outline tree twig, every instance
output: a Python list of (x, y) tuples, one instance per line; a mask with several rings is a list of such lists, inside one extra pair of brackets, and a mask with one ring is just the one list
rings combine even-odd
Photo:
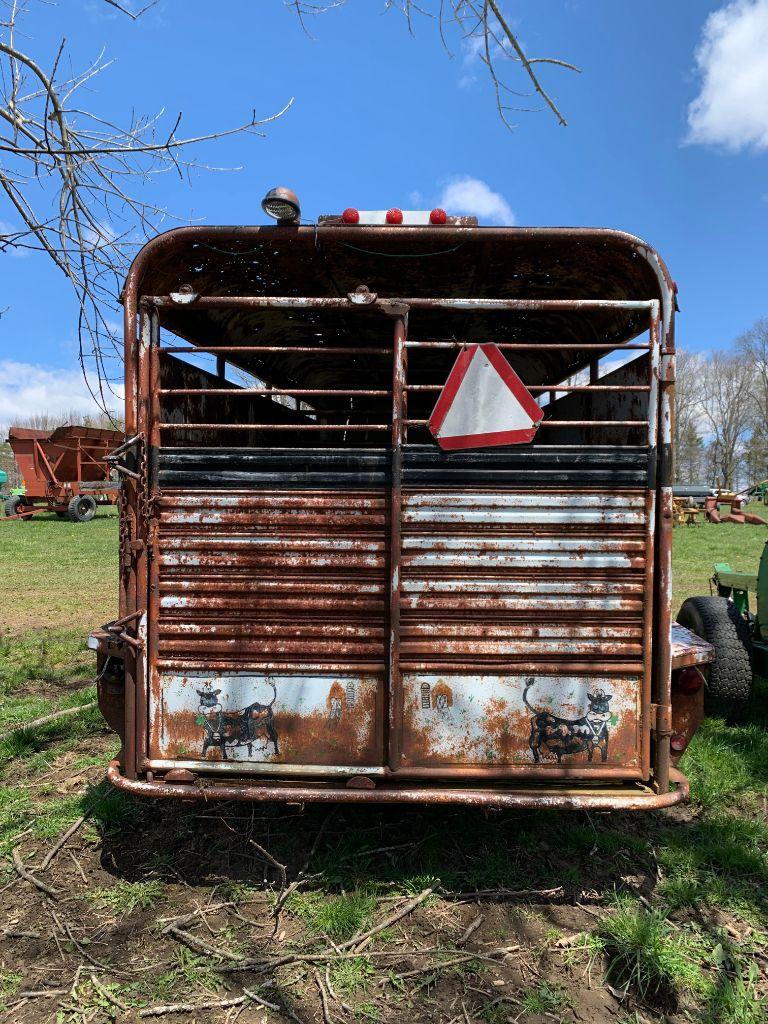
[(44, 883), (29, 871), (24, 865), (19, 854), (18, 848), (14, 847), (12, 851), (12, 859), (15, 870), (20, 877), (54, 900), (58, 899), (59, 895), (58, 891)]
[(20, 732), (30, 731), (42, 726), (96, 707), (98, 702), (92, 701), (84, 704), (58, 711), (39, 718), (13, 727), (8, 731), (0, 735), (0, 744)]

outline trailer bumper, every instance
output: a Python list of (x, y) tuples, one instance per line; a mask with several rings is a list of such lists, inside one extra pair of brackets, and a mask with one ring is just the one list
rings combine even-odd
[(118, 760), (110, 762), (107, 774), (109, 781), (119, 789), (142, 796), (188, 800), (237, 800), (253, 802), (316, 803), (449, 804), (497, 808), (584, 810), (649, 810), (667, 807), (686, 801), (689, 795), (688, 779), (676, 769), (670, 769), (670, 780), (675, 788), (665, 793), (654, 792), (651, 788), (635, 784), (571, 787), (554, 784), (512, 787), (478, 787), (398, 785), (390, 780), (373, 788), (353, 788), (337, 783), (294, 783), (276, 779), (266, 784), (262, 782), (221, 783), (207, 778), (198, 778), (195, 782), (149, 781), (128, 779), (123, 775)]

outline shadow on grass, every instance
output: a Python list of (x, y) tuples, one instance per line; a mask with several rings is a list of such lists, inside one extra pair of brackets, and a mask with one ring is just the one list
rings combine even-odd
[[(365, 901), (366, 895), (417, 893), (433, 885), (447, 902), (470, 898), (502, 905), (505, 925), (520, 942), (534, 941), (533, 918), (543, 927), (568, 931), (586, 927), (578, 903), (592, 906), (594, 918), (587, 927), (602, 943), (609, 980), (631, 985), (649, 1007), (670, 1013), (693, 992), (706, 1021), (757, 1021), (764, 1007), (753, 995), (748, 954), (734, 950), (723, 927), (730, 919), (763, 933), (768, 925), (768, 821), (759, 807), (768, 777), (768, 740), (761, 692), (750, 720), (738, 728), (710, 719), (692, 745), (683, 768), (692, 774), (694, 807), (646, 814), (533, 811), (495, 812), (449, 807), (317, 806), (250, 805), (212, 802), (189, 805), (138, 799), (104, 788), (84, 799), (101, 795), (93, 816), (102, 835), (102, 865), (116, 878), (140, 882), (155, 878), (232, 893), (247, 891), (271, 897), (279, 887), (279, 872), (249, 840), (254, 840), (286, 867), (290, 880), (303, 868), (311, 876), (305, 889), (311, 902), (345, 894)], [(628, 900), (635, 947), (600, 924), (617, 918)], [(674, 963), (695, 965), (685, 974)], [(642, 975), (632, 974), (638, 961)]]

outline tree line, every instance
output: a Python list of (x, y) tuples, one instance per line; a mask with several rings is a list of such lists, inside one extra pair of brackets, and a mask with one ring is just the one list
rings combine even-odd
[(761, 319), (736, 340), (732, 348), (707, 355), (678, 349), (675, 409), (676, 481), (680, 483), (704, 483), (728, 489), (739, 489), (768, 478), (768, 317)]

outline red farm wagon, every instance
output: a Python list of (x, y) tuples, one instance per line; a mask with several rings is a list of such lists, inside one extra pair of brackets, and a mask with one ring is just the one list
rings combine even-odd
[(111, 478), (111, 469), (104, 457), (123, 441), (123, 434), (118, 430), (67, 425), (53, 431), (16, 427), (10, 428), (8, 440), (20, 470), (24, 493), (14, 495), (6, 500), (4, 507), (6, 517), (27, 518), (40, 511), (51, 511), (73, 522), (88, 522), (94, 517), (98, 504), (116, 504), (119, 483)]

